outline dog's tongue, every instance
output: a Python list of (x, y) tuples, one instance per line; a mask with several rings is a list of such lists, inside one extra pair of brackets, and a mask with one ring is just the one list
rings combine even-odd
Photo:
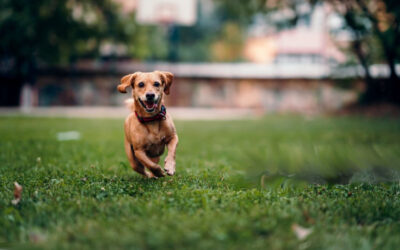
[(146, 107), (147, 109), (151, 109), (156, 108), (157, 104), (153, 102), (145, 102)]

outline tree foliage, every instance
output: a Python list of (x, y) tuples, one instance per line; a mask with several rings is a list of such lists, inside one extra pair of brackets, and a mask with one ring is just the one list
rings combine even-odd
[(59, 0), (55, 1), (49, 0), (0, 0), (0, 60), (11, 63), (13, 74), (24, 75), (32, 74), (38, 63), (69, 63), (82, 56), (93, 56), (97, 55), (102, 41), (109, 39), (115, 41), (124, 38), (123, 27), (119, 19), (116, 5), (111, 0), (88, 0), (84, 1), (72, 0)]
[[(349, 47), (364, 69), (365, 73), (366, 90), (363, 99), (365, 102), (386, 101), (400, 103), (400, 80), (394, 66), (400, 61), (400, 1), (396, 0), (303, 0), (254, 0), (246, 1), (216, 0), (220, 7), (221, 13), (221, 17), (226, 20), (235, 20), (244, 25), (248, 25), (257, 16), (262, 16), (267, 20), (269, 24), (277, 29), (289, 27), (311, 14), (313, 7), (318, 4), (325, 4), (332, 8), (336, 14), (340, 15), (344, 21), (344, 26), (341, 28), (348, 31), (353, 35)], [(389, 68), (389, 79), (373, 79), (369, 69), (371, 65), (378, 63), (385, 63)], [(308, 12), (303, 9), (305, 3), (311, 6)], [(274, 13), (281, 13), (277, 18)]]
[[(363, 67), (365, 72), (365, 80), (367, 88), (363, 97), (364, 102), (385, 101), (400, 103), (400, 80), (396, 70), (396, 65), (400, 60), (400, 51), (399, 47), (400, 39), (400, 2), (395, 0), (350, 0), (346, 1), (330, 0), (326, 0), (343, 18), (345, 22), (345, 26), (353, 35), (353, 39), (351, 43), (351, 48), (354, 53)], [(373, 79), (369, 69), (370, 65), (375, 63), (384, 63), (388, 65), (389, 69), (389, 79)], [(380, 58), (373, 58), (375, 50), (379, 50)]]

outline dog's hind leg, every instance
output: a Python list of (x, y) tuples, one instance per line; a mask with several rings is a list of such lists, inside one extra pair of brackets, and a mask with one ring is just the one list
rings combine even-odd
[[(155, 170), (155, 171), (152, 169), (150, 169), (151, 174), (155, 176), (159, 176), (160, 175), (158, 169)], [(154, 157), (149, 159), (151, 160), (151, 161), (157, 164), (159, 163), (160, 157)]]
[(154, 158), (150, 158), (150, 160), (157, 164), (159, 163), (160, 157), (152, 157)]
[(164, 170), (160, 167), (157, 163), (159, 159), (155, 158), (152, 159), (147, 156), (144, 150), (135, 150), (134, 153), (136, 158), (149, 170), (157, 177), (161, 177), (165, 176)]
[(134, 153), (133, 149), (128, 141), (127, 142), (126, 138), (124, 144), (126, 153), (131, 166), (133, 170), (140, 174), (149, 178), (150, 178), (154, 177), (152, 173), (149, 173), (145, 171), (145, 167), (138, 161), (134, 155)]

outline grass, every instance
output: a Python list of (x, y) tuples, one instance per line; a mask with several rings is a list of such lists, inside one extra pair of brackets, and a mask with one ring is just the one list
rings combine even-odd
[[(180, 140), (177, 156), (177, 176), (154, 180), (143, 179), (130, 169), (123, 148), (123, 120), (92, 119), (4, 118), (0, 122), (0, 248), (81, 249), (258, 249), (397, 249), (400, 244), (400, 189), (398, 171), (400, 167), (400, 121), (392, 119), (338, 118), (305, 119), (298, 117), (269, 117), (257, 121), (176, 122)], [(70, 130), (80, 131), (81, 139), (76, 141), (57, 141), (57, 133)], [(22, 200), (17, 206), (12, 205), (14, 180), (24, 187)], [(311, 229), (312, 233), (304, 239), (298, 239), (292, 230), (293, 223)]]

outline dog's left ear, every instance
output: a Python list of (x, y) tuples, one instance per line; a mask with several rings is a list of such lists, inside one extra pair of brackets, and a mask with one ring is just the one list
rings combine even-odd
[(164, 90), (165, 94), (169, 95), (170, 91), (170, 87), (171, 87), (174, 76), (172, 73), (163, 71), (159, 71), (157, 72), (161, 75), (162, 81), (164, 85)]

